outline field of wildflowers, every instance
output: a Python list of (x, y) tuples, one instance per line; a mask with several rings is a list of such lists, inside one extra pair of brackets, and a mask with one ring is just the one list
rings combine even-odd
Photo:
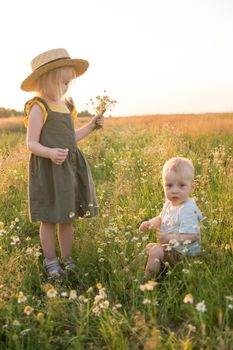
[[(47, 280), (43, 268), (38, 233), (39, 225), (29, 223), (27, 209), (27, 168), (28, 154), (25, 144), (25, 131), (20, 120), (18, 124), (0, 129), (0, 170), (1, 174), (0, 193), (0, 349), (24, 350), (55, 349), (59, 350), (106, 349), (112, 350), (195, 349), (233, 349), (233, 209), (233, 115), (202, 115), (196, 116), (153, 116), (125, 118), (107, 118), (105, 127), (92, 133), (89, 137), (80, 143), (80, 147), (88, 159), (96, 186), (100, 214), (94, 219), (80, 219), (75, 222), (75, 241), (73, 255), (78, 268), (76, 273), (66, 276), (62, 283)], [(159, 213), (163, 203), (163, 192), (161, 184), (161, 168), (166, 159), (177, 155), (181, 155), (192, 159), (196, 169), (196, 189), (194, 195), (205, 217), (202, 226), (203, 254), (195, 258), (183, 258), (175, 268), (170, 268), (157, 279), (145, 279), (143, 273), (145, 262), (144, 248), (148, 242), (156, 240), (155, 232), (141, 234), (138, 229), (141, 222)], [(78, 122), (84, 123), (86, 119)]]

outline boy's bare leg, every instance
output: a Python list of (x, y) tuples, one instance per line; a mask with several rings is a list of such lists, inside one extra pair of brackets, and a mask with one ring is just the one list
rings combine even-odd
[(148, 254), (148, 258), (144, 274), (146, 275), (144, 276), (149, 276), (152, 271), (153, 274), (153, 272), (157, 275), (160, 273), (161, 269), (161, 261), (163, 261), (164, 255), (163, 247), (159, 244), (153, 244), (152, 246), (148, 247), (149, 249)]

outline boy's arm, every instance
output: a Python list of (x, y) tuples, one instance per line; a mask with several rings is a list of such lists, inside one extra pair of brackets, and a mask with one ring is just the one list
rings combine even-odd
[(159, 230), (161, 226), (161, 219), (158, 215), (157, 217), (155, 217), (149, 220), (149, 229), (154, 229)]
[(158, 215), (157, 217), (155, 217), (147, 221), (142, 222), (142, 223), (139, 228), (140, 232), (141, 231), (156, 229), (160, 229), (161, 223), (161, 219)]
[(197, 234), (188, 234), (184, 233), (176, 234), (171, 234), (160, 231), (158, 231), (157, 234), (157, 236), (161, 244), (165, 244), (170, 242), (171, 240), (175, 240), (180, 243), (183, 244), (184, 241), (189, 241), (194, 242), (199, 240), (199, 235)]

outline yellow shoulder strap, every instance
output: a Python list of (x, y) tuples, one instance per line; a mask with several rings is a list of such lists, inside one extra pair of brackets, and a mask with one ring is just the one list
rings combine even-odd
[(78, 115), (73, 99), (70, 97), (68, 97), (66, 101), (67, 106), (69, 109), (71, 113), (71, 117), (73, 118), (74, 122), (77, 117), (77, 113)]

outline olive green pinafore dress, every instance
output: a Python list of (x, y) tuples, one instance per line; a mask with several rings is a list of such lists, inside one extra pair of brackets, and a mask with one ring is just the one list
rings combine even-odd
[[(45, 124), (43, 125), (40, 137), (40, 143), (46, 147), (68, 149), (68, 156), (62, 165), (56, 165), (49, 159), (41, 157), (31, 154), (29, 164), (29, 214), (31, 222), (40, 221), (50, 223), (62, 223), (60, 224), (71, 223), (77, 217), (91, 217), (97, 214), (98, 209), (97, 206), (96, 195), (92, 177), (88, 164), (84, 156), (77, 146), (73, 121), (71, 114), (52, 111), (43, 99), (37, 98), (45, 106), (47, 113), (47, 118)], [(67, 102), (67, 106), (71, 112), (74, 105)]]

